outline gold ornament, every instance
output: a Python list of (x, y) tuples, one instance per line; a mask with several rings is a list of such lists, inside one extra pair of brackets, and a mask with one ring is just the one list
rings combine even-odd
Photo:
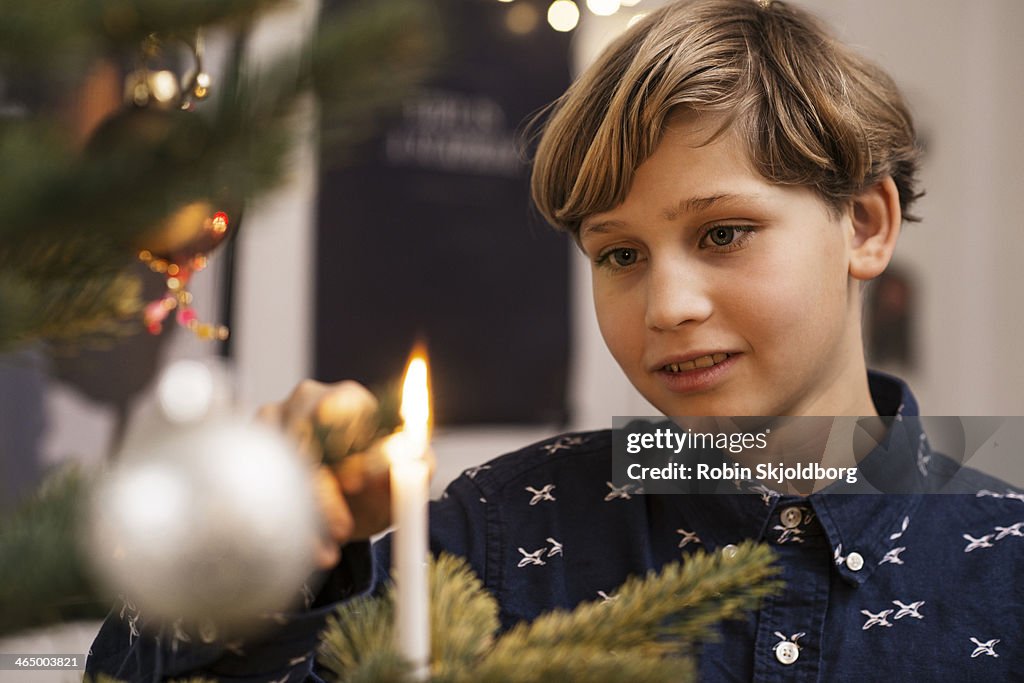
[[(139, 107), (151, 106), (160, 109), (190, 109), (193, 99), (202, 100), (208, 96), (211, 83), (210, 75), (203, 70), (204, 41), (201, 30), (190, 40), (150, 34), (142, 43), (138, 56), (138, 67), (128, 74), (125, 83), (125, 101)], [(168, 55), (168, 48), (177, 44), (186, 46), (193, 59), (194, 67), (188, 75), (180, 77), (166, 66), (173, 62), (173, 55)]]
[(226, 340), (230, 333), (226, 326), (201, 322), (191, 305), (193, 298), (187, 287), (192, 274), (203, 270), (208, 262), (207, 253), (230, 235), (230, 221), (226, 213), (217, 211), (211, 214), (212, 204), (205, 201), (197, 201), (184, 206), (152, 231), (146, 233), (139, 241), (146, 246), (139, 251), (138, 256), (154, 272), (166, 277), (167, 293), (161, 298), (151, 302), (144, 308), (144, 320), (147, 330), (152, 334), (159, 334), (163, 328), (163, 322), (172, 310), (178, 309), (177, 322), (203, 340)]
[[(180, 163), (179, 152), (191, 145), (203, 145), (210, 132), (203, 119), (183, 110), (191, 109), (192, 100), (208, 97), (211, 77), (202, 70), (202, 38), (200, 34), (189, 46), (195, 58), (195, 70), (190, 77), (179, 79), (173, 71), (154, 67), (163, 57), (166, 42), (152, 34), (143, 42), (138, 68), (129, 74), (125, 83), (126, 107), (110, 116), (95, 132), (87, 148), (87, 153), (149, 159), (155, 168), (164, 163)], [(234, 224), (217, 200), (196, 199), (177, 208), (168, 216), (141, 234), (134, 244), (139, 258), (154, 272), (164, 277), (168, 291), (160, 298), (149, 303), (144, 309), (143, 318), (146, 329), (153, 335), (162, 333), (164, 320), (175, 308), (177, 322), (203, 340), (226, 340), (229, 334), (228, 327), (199, 321), (192, 304), (192, 295), (187, 289), (191, 276), (206, 267), (209, 253), (230, 237)]]
[(180, 268), (189, 267), (194, 271), (202, 268), (195, 268), (194, 258), (208, 254), (229, 236), (232, 226), (227, 214), (216, 210), (211, 202), (199, 199), (178, 209), (154, 228), (144, 233), (137, 241), (137, 246), (141, 251), (148, 252), (150, 260), (158, 258), (167, 262), (167, 275), (176, 276)]
[[(180, 208), (154, 228), (144, 233), (136, 242), (139, 247), (157, 257), (172, 260), (176, 254), (181, 254), (192, 250), (193, 245), (201, 241), (202, 237), (210, 232), (208, 226), (214, 208), (208, 201), (195, 201)], [(174, 270), (168, 270), (169, 275), (176, 275), (176, 265)]]

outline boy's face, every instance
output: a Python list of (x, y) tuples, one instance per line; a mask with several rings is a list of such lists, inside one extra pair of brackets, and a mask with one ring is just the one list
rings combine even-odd
[(666, 415), (858, 415), (871, 413), (860, 336), (858, 283), (849, 277), (849, 260), (854, 232), (848, 215), (837, 217), (813, 191), (804, 187), (772, 185), (753, 169), (744, 146), (732, 131), (701, 147), (718, 121), (699, 127), (682, 117), (674, 119), (653, 155), (639, 167), (626, 200), (614, 209), (588, 217), (581, 226), (580, 243), (592, 263), (593, 290), (600, 329), (611, 352), (639, 393)]

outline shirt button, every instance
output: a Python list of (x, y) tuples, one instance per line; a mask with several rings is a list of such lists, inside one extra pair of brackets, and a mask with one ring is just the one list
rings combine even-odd
[(775, 649), (775, 654), (778, 661), (785, 665), (793, 664), (799, 657), (799, 647), (794, 642), (779, 642)]
[(803, 517), (802, 511), (796, 507), (788, 507), (781, 512), (781, 521), (783, 526), (788, 529), (796, 528), (800, 523)]
[(846, 566), (852, 571), (856, 572), (863, 568), (864, 564), (864, 559), (858, 552), (850, 552), (846, 558)]
[(722, 551), (725, 558), (733, 558), (737, 553), (737, 546), (733, 544), (729, 544), (724, 546)]

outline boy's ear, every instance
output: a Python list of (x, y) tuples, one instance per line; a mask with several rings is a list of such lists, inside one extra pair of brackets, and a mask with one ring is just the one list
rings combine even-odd
[(892, 178), (888, 177), (868, 188), (850, 201), (850, 216), (853, 228), (851, 245), (849, 271), (851, 276), (860, 280), (870, 280), (880, 275), (888, 265), (894, 251), (902, 220), (898, 191)]

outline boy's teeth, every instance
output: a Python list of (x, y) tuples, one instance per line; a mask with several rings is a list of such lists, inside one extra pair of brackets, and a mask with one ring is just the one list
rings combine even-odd
[(672, 372), (679, 372), (702, 368), (710, 367), (723, 361), (730, 356), (726, 353), (715, 353), (717, 354), (703, 356), (698, 358), (680, 363), (668, 364), (665, 368)]

